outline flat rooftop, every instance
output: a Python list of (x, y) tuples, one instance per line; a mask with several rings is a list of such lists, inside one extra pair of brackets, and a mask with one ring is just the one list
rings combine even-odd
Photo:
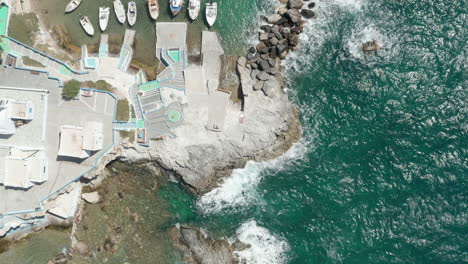
[(156, 22), (156, 36), (157, 40), (156, 45), (156, 49), (166, 49), (173, 48), (182, 47), (186, 45), (186, 38), (187, 24), (182, 22), (177, 23), (171, 22)]

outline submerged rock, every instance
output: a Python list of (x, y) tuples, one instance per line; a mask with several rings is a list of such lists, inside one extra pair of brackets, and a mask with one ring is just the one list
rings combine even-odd
[(301, 9), (303, 5), (303, 0), (288, 0), (287, 5), (288, 8), (295, 9)]
[(369, 41), (364, 43), (363, 42), (362, 49), (364, 52), (369, 52), (376, 51), (380, 49), (380, 47), (377, 42), (376, 40), (371, 40), (373, 41)]
[(306, 9), (302, 9), (301, 11), (301, 15), (306, 18), (312, 18), (316, 15), (315, 14), (312, 10)]

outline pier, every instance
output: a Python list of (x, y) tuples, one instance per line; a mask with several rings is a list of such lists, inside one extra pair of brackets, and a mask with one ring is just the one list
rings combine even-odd
[(135, 36), (135, 32), (136, 31), (127, 29), (125, 32), (124, 38), (120, 53), (119, 60), (118, 68), (123, 71), (127, 71), (132, 60), (133, 56), (133, 50), (132, 46), (134, 41)]

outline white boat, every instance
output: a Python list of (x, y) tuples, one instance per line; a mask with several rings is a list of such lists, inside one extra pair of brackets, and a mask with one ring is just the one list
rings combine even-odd
[(148, 9), (151, 17), (155, 20), (158, 18), (159, 14), (159, 7), (158, 0), (148, 0)]
[(180, 13), (180, 12), (182, 9), (184, 4), (184, 0), (169, 0), (171, 12), (172, 12), (173, 16), (175, 16)]
[(82, 0), (71, 0), (67, 5), (65, 9), (65, 13), (69, 13), (76, 9), (76, 8), (81, 4)]
[(133, 1), (132, 1), (128, 3), (128, 5), (127, 16), (129, 25), (132, 26), (136, 23), (137, 15), (137, 10), (136, 3)]
[(201, 5), (201, 0), (190, 0), (189, 3), (188, 7), (189, 11), (189, 15), (192, 20), (194, 20), (198, 17)]
[(113, 4), (114, 6), (114, 11), (116, 15), (118, 20), (121, 24), (125, 23), (126, 17), (125, 10), (124, 6), (120, 0), (114, 0)]
[(110, 10), (109, 7), (100, 7), (99, 10), (99, 25), (102, 32), (103, 30), (103, 33), (106, 29), (108, 24), (110, 14)]
[(80, 23), (85, 31), (88, 35), (93, 36), (94, 34), (94, 28), (91, 23), (88, 17), (86, 16), (82, 16), (80, 19)]
[(216, 20), (217, 16), (217, 4), (215, 1), (214, 4), (211, 0), (211, 2), (206, 4), (206, 18), (208, 23), (210, 27), (213, 26)]

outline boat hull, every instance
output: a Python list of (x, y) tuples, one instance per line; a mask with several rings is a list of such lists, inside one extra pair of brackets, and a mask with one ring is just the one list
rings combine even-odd
[(174, 5), (174, 1), (172, 0), (170, 0), (170, 9), (173, 16), (177, 16), (181, 11), (183, 7), (184, 3), (184, 1), (183, 0), (178, 3), (178, 5)]
[(136, 3), (132, 1), (128, 3), (128, 11), (127, 16), (129, 25), (132, 26), (136, 23), (137, 16), (137, 12)]
[(94, 28), (91, 23), (87, 17), (83, 18), (85, 19), (80, 19), (80, 23), (85, 32), (89, 35), (92, 36), (94, 35)]
[(67, 5), (65, 9), (65, 13), (69, 13), (73, 11), (78, 8), (82, 1), (83, 0), (71, 0)]
[(196, 20), (199, 14), (201, 5), (201, 1), (199, 0), (190, 0), (188, 8), (189, 10), (189, 16), (191, 20)]
[(119, 0), (115, 0), (113, 3), (114, 7), (114, 11), (118, 20), (121, 24), (124, 24), (126, 19), (125, 9), (121, 1)]
[(206, 18), (207, 22), (210, 27), (213, 26), (216, 21), (217, 17), (217, 3), (207, 3), (206, 8)]
[(110, 12), (108, 7), (106, 8), (104, 8), (100, 7), (99, 12), (99, 25), (102, 32), (104, 32), (106, 29), (108, 25), (109, 18)]
[(159, 16), (159, 5), (157, 1), (158, 0), (149, 0), (148, 3), (148, 8), (150, 15), (153, 20), (156, 20)]

